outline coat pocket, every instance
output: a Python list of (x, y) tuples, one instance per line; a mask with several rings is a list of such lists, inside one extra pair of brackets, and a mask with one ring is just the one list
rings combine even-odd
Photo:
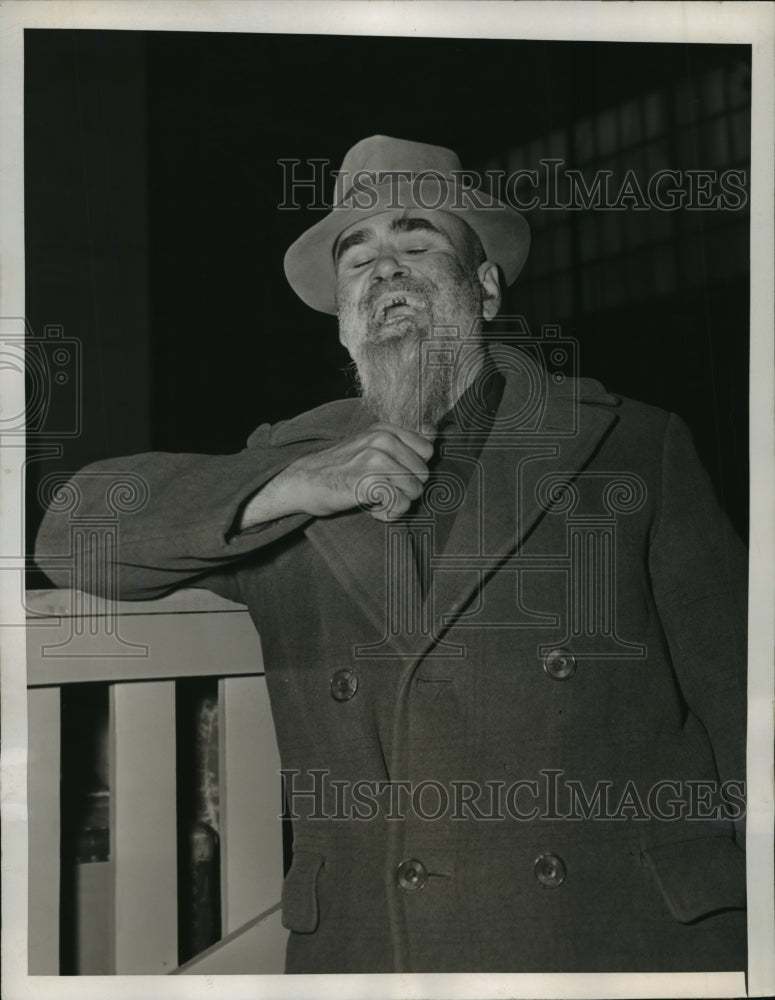
[(319, 920), (319, 911), (317, 889), (317, 880), (320, 870), (324, 867), (325, 860), (323, 856), (309, 851), (299, 850), (294, 852), (292, 866), (284, 881), (282, 891), (282, 923), (285, 928), (298, 933), (311, 933), (316, 930)]
[(718, 836), (659, 845), (642, 852), (643, 863), (652, 871), (670, 912), (676, 920), (682, 923), (691, 923), (715, 912), (730, 909), (746, 909), (746, 893), (745, 852), (730, 838)]

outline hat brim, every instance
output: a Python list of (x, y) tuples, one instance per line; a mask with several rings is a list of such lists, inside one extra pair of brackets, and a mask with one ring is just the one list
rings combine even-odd
[(289, 248), (284, 259), (285, 274), (291, 286), (303, 301), (313, 309), (330, 314), (337, 313), (335, 298), (336, 278), (333, 252), (336, 241), (343, 231), (352, 225), (388, 211), (398, 211), (410, 208), (447, 212), (467, 223), (480, 239), (487, 259), (501, 267), (507, 287), (514, 281), (524, 265), (530, 247), (530, 231), (526, 219), (512, 208), (484, 192), (436, 182), (433, 194), (412, 180), (403, 178), (396, 182), (370, 185), (367, 193), (333, 209), (330, 213), (303, 233)]

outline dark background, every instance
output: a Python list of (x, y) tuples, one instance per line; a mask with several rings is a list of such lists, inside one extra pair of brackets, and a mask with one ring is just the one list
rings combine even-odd
[[(39, 422), (28, 438), (28, 546), (41, 517), (37, 486), (51, 472), (72, 471), (96, 459), (152, 449), (203, 452), (239, 450), (252, 429), (351, 391), (334, 318), (313, 312), (296, 298), (283, 276), (282, 255), (298, 234), (322, 216), (320, 210), (278, 211), (284, 197), (279, 159), (326, 158), (335, 171), (351, 144), (376, 133), (452, 147), (471, 170), (540, 168), (540, 158), (559, 157), (572, 169), (613, 171), (613, 188), (631, 168), (644, 186), (656, 170), (748, 170), (750, 154), (750, 46), (33, 30), (25, 32), (25, 205), (28, 332), (45, 362), (30, 392), (46, 398)], [(676, 411), (688, 422), (722, 501), (743, 536), (747, 524), (748, 206), (738, 210), (530, 210), (526, 215), (533, 231), (532, 255), (504, 305), (504, 312), (523, 314), (535, 336), (549, 323), (580, 342), (580, 373), (600, 379), (610, 390)], [(75, 342), (65, 382), (56, 384), (52, 345), (58, 336)], [(29, 586), (46, 586), (41, 573), (30, 572)]]

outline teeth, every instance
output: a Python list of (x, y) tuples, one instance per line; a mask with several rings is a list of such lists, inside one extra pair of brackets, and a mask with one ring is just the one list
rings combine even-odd
[(407, 305), (416, 310), (422, 310), (425, 306), (425, 301), (422, 297), (414, 295), (410, 293), (396, 293), (386, 296), (378, 302), (375, 312), (380, 316), (381, 320), (385, 319), (388, 312), (391, 308)]
[(394, 307), (406, 305), (406, 301), (407, 301), (405, 297), (396, 297), (387, 303), (382, 310), (384, 318), (388, 311)]

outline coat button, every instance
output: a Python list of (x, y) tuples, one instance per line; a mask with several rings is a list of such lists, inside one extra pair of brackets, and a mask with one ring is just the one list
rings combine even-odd
[(564, 680), (569, 678), (575, 673), (576, 667), (576, 659), (572, 652), (564, 648), (557, 648), (549, 651), (544, 658), (544, 671), (551, 677), (556, 680)]
[(356, 693), (358, 686), (358, 679), (356, 674), (352, 671), (348, 669), (342, 669), (333, 674), (330, 681), (330, 687), (331, 695), (336, 701), (343, 702), (350, 700)]
[(399, 887), (406, 892), (414, 892), (420, 890), (425, 886), (428, 876), (427, 871), (423, 863), (415, 859), (404, 860), (397, 868), (396, 880)]
[(546, 887), (552, 888), (561, 885), (565, 879), (567, 872), (566, 866), (564, 860), (556, 854), (547, 853), (539, 856), (535, 862), (534, 869), (535, 877), (540, 884)]

